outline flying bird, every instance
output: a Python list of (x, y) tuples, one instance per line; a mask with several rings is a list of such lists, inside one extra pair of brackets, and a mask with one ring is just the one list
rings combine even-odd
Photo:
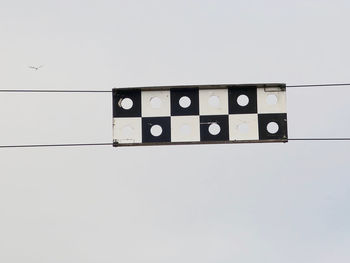
[(29, 66), (29, 68), (37, 71), (38, 70), (44, 66), (42, 65), (41, 65), (37, 67), (35, 66)]

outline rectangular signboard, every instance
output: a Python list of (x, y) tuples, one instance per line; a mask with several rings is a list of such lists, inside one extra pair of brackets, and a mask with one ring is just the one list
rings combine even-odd
[(235, 143), (282, 142), (288, 142), (286, 103), (286, 84), (245, 84), (239, 85), (234, 84), (230, 85), (207, 85), (173, 86), (129, 88), (113, 88), (113, 146), (192, 144)]

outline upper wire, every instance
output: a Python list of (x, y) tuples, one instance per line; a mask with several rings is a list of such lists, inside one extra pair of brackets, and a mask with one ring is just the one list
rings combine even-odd
[(32, 90), (18, 89), (14, 90), (4, 89), (2, 90), (0, 90), (0, 92), (7, 93), (110, 93), (113, 91), (111, 90), (42, 90)]
[[(111, 90), (56, 90), (42, 89), (38, 90), (30, 89), (31, 90), (21, 89), (13, 89), (15, 90), (7, 89), (0, 89), (0, 92), (7, 93), (110, 93), (113, 91)], [(350, 83), (330, 83), (326, 84), (304, 84), (290, 85), (286, 85), (287, 88), (301, 88), (322, 87), (333, 87), (350, 86)]]
[(306, 84), (290, 85), (286, 85), (287, 88), (299, 88), (303, 87), (307, 88), (314, 87), (335, 87), (339, 86), (337, 87), (344, 86), (350, 86), (350, 83), (333, 83), (331, 84)]

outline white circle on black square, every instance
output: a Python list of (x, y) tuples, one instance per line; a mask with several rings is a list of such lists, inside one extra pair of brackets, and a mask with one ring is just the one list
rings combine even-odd
[(191, 99), (189, 97), (185, 96), (181, 97), (179, 101), (179, 105), (183, 108), (188, 108), (191, 104)]
[(262, 140), (284, 140), (288, 139), (287, 124), (287, 114), (283, 113), (272, 113), (270, 114), (258, 114), (259, 139)]
[(210, 141), (225, 141), (229, 140), (229, 128), (228, 115), (210, 115), (208, 116), (200, 116), (200, 134), (201, 142)]
[(145, 143), (170, 142), (171, 137), (170, 122), (170, 117), (144, 117), (146, 118), (142, 118), (142, 142)]
[(174, 88), (170, 90), (171, 96), (171, 116), (179, 116), (198, 115), (199, 113), (199, 95), (198, 88)]
[(119, 117), (141, 117), (141, 90), (139, 89), (114, 89), (113, 92), (113, 116), (114, 118)]
[(228, 88), (229, 102), (229, 114), (246, 114), (257, 113), (257, 90), (256, 86), (246, 86), (242, 85), (244, 86), (237, 86), (239, 87), (234, 86)]

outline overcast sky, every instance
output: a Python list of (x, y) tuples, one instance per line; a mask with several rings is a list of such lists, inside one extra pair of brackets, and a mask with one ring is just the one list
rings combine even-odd
[[(350, 211), (349, 142), (290, 142), (283, 144), (173, 146), (116, 148), (109, 146), (73, 148), (0, 149), (0, 263), (51, 263), (174, 262), (307, 263), (350, 262)], [(115, 87), (196, 84), (279, 82), (288, 84), (350, 82), (349, 0), (242, 1), (229, 0), (123, 1), (88, 1), (0, 0), (0, 89), (92, 89), (109, 90)], [(6, 94), (0, 93), (0, 144), (112, 142), (112, 103), (111, 94)], [(349, 107), (350, 90), (345, 88), (322, 88), (318, 89), (287, 89), (289, 138), (350, 136)], [(38, 71), (28, 69), (29, 65), (45, 65)]]

